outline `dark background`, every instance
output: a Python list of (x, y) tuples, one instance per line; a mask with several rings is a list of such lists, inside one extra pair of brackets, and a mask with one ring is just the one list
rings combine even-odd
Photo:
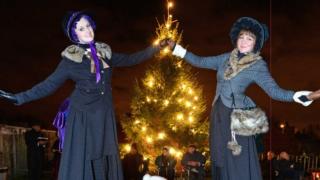
[[(16, 93), (26, 90), (44, 79), (53, 71), (60, 60), (60, 53), (70, 43), (62, 32), (61, 21), (65, 13), (70, 10), (86, 10), (91, 12), (97, 25), (96, 40), (108, 43), (114, 52), (130, 53), (143, 48), (151, 44), (155, 38), (156, 18), (161, 22), (166, 11), (166, 0), (74, 0), (70, 1), (56, 0), (36, 1), (2, 0), (0, 11), (1, 23), (0, 27), (1, 40), (0, 89)], [(286, 89), (296, 90), (315, 90), (320, 88), (319, 63), (320, 48), (319, 47), (320, 18), (319, 0), (283, 0), (279, 1), (259, 0), (203, 0), (199, 1), (189, 0), (176, 0), (172, 13), (180, 22), (180, 27), (183, 32), (183, 42), (191, 52), (204, 56), (215, 55), (233, 50), (228, 34), (233, 22), (241, 16), (250, 16), (268, 25), (271, 37), (265, 45), (262, 53), (269, 65), (271, 73), (280, 86)], [(46, 128), (53, 128), (51, 124), (59, 105), (71, 92), (73, 88), (73, 83), (68, 81), (52, 95), (46, 98), (20, 106), (15, 106), (0, 100), (0, 119), (3, 123), (25, 125), (31, 119), (40, 119)], [(261, 89), (254, 85), (248, 89), (249, 96), (256, 101), (258, 105), (265, 109), (274, 121), (285, 121), (299, 129), (312, 125), (319, 124), (320, 102), (315, 102), (307, 108), (297, 103), (288, 103), (273, 101)], [(130, 68), (117, 68), (113, 74), (113, 92), (115, 108), (118, 117), (130, 111), (130, 100), (133, 94), (132, 88), (136, 79), (142, 78), (146, 69), (150, 65), (158, 61), (152, 60)], [(216, 80), (214, 71), (192, 68), (203, 88), (208, 107), (206, 114), (208, 116), (215, 90)]]

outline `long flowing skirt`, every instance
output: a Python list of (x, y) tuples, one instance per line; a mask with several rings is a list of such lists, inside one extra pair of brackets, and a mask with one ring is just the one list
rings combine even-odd
[(255, 140), (254, 136), (236, 136), (238, 144), (242, 146), (242, 151), (240, 155), (236, 156), (232, 155), (231, 150), (227, 148), (227, 144), (231, 139), (231, 134), (230, 125), (231, 121), (230, 117), (232, 110), (224, 105), (219, 97), (213, 108), (211, 113), (210, 132), (210, 147), (212, 167), (212, 179), (217, 180), (260, 180), (262, 179), (260, 166), (258, 158)]

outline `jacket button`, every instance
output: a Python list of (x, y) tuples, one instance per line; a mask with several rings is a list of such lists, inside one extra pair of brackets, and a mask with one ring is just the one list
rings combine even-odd
[(103, 69), (101, 72), (102, 73), (104, 73)]
[(101, 95), (105, 94), (103, 93), (105, 92), (101, 92)]

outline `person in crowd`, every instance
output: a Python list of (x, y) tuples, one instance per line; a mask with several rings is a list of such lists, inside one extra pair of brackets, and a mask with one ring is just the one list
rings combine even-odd
[(200, 153), (200, 152), (196, 150), (196, 146), (194, 144), (190, 144), (187, 149), (187, 151), (183, 156), (181, 162), (182, 165), (185, 172), (186, 172), (189, 179), (190, 180), (204, 180), (205, 176), (205, 168), (204, 170), (206, 160), (205, 156)]
[(41, 131), (41, 123), (37, 121), (33, 121), (32, 123), (31, 121), (31, 130), (28, 130), (25, 134), (25, 141), (27, 148), (27, 159), (28, 175), (28, 179), (31, 180), (41, 180), (42, 178), (42, 174), (44, 163), (44, 155), (46, 146), (48, 142), (47, 138), (44, 137)]
[(159, 172), (159, 176), (165, 177), (168, 180), (174, 180), (175, 171), (175, 167), (177, 162), (175, 158), (170, 155), (169, 150), (167, 147), (163, 147), (162, 150), (162, 154), (156, 157), (155, 163), (157, 166)]
[(144, 174), (143, 169), (144, 169), (143, 164), (143, 156), (138, 152), (138, 148), (136, 143), (133, 143), (131, 146), (130, 152), (124, 156), (123, 160), (122, 161), (123, 165), (124, 177), (125, 180), (141, 180)]

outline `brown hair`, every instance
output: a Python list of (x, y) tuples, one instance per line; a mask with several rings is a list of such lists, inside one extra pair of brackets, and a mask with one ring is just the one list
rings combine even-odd
[(251, 31), (246, 29), (244, 29), (240, 31), (238, 35), (238, 39), (242, 34), (246, 34), (250, 36), (256, 40), (257, 39), (255, 34)]

